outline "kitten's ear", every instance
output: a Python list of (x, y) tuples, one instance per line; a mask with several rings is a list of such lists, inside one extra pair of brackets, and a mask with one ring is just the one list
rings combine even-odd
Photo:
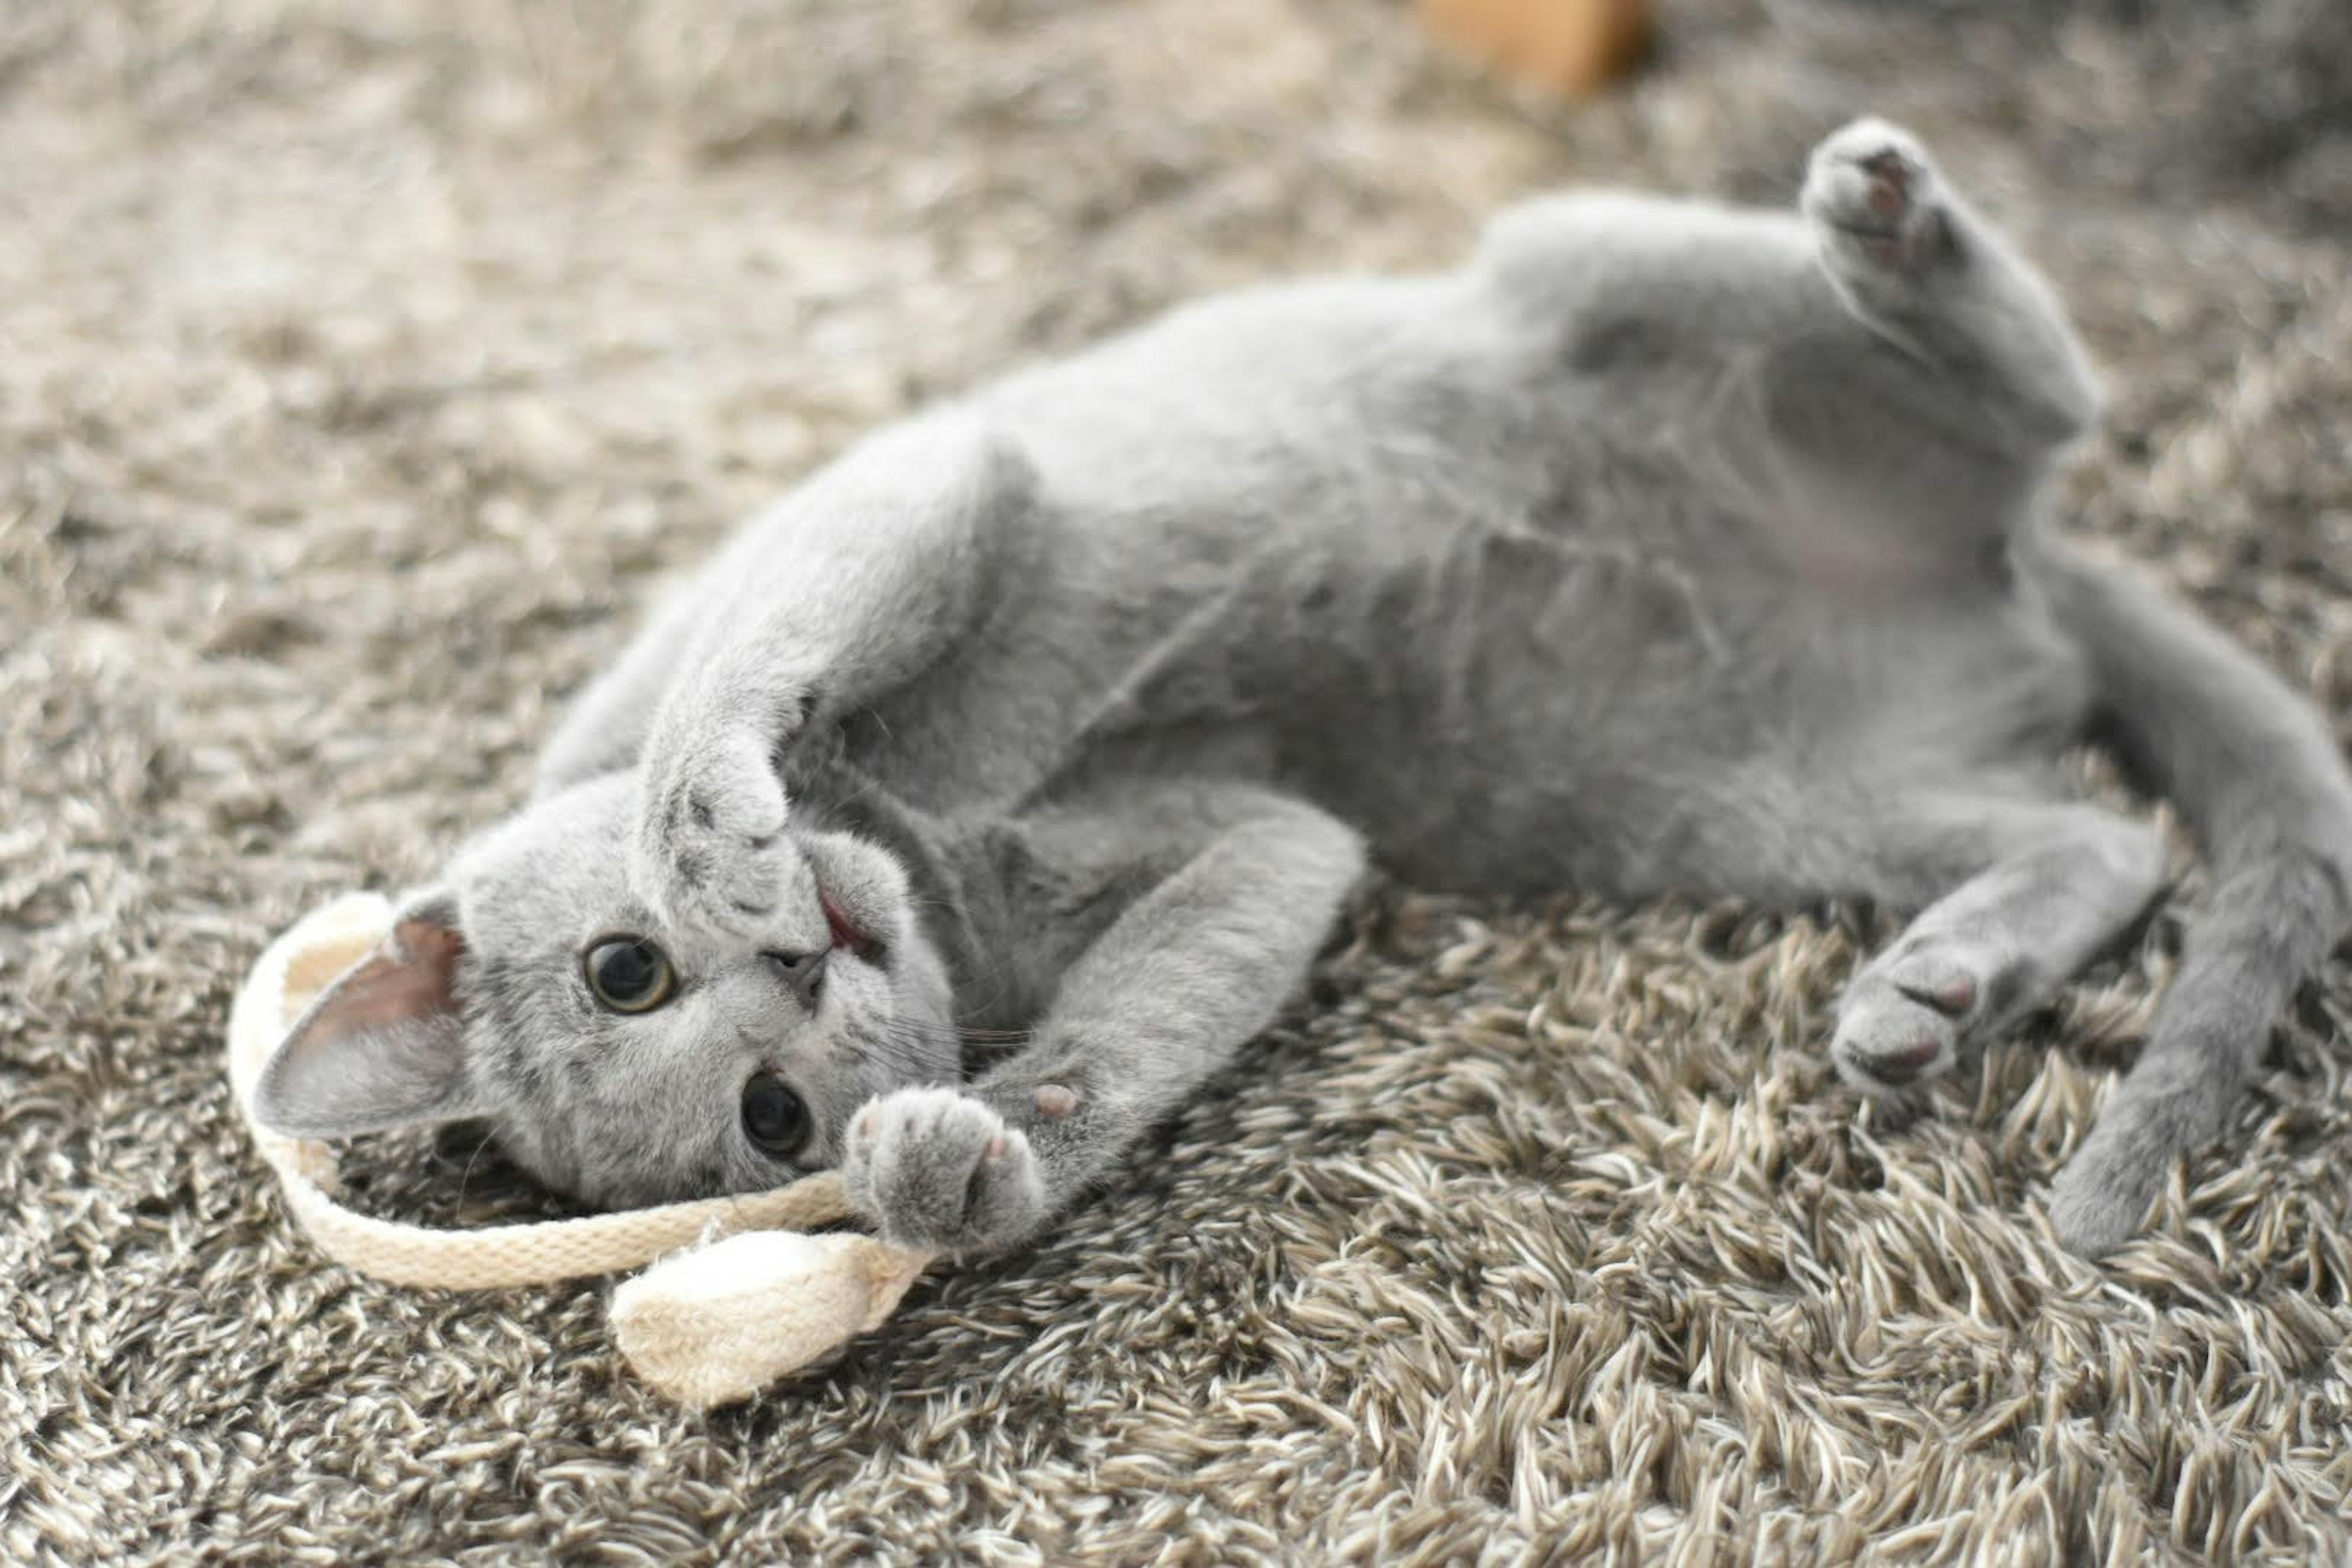
[(466, 1070), (462, 1022), (454, 991), (457, 965), (466, 950), (455, 893), (438, 889), (414, 897), (397, 911), (390, 937), (331, 984), (300, 1016), (265, 1068), (255, 1089), (255, 1111), (261, 1123), (289, 1136), (332, 1138), (477, 1114)]

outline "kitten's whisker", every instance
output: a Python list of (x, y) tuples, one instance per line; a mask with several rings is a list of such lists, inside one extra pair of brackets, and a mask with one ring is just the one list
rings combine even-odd
[(894, 1021), (891, 1027), (904, 1034), (929, 1039), (951, 1040), (971, 1043), (1024, 1043), (1034, 1037), (1033, 1028), (1003, 1029), (950, 1024), (937, 1025), (919, 1020), (903, 1019)]
[(898, 1076), (910, 1079), (919, 1076), (930, 1064), (937, 1052), (925, 1047), (940, 1043), (890, 1027), (875, 1037), (864, 1037), (861, 1042)]
[(457, 1207), (462, 1214), (467, 1187), (472, 1173), (480, 1157), (495, 1139), (495, 1132), (486, 1130), (469, 1155), (461, 1172), (457, 1198)]

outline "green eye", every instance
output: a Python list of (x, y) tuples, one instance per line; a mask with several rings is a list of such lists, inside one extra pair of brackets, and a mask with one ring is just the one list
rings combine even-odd
[(667, 956), (658, 946), (644, 939), (628, 935), (600, 940), (587, 950), (583, 958), (583, 974), (588, 987), (600, 1003), (614, 1012), (638, 1015), (654, 1009), (669, 1000), (676, 988), (676, 975)]

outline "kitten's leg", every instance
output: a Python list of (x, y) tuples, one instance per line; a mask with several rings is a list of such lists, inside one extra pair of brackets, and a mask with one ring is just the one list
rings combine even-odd
[(1867, 1091), (1891, 1089), (1947, 1070), (1961, 1047), (1978, 1043), (2041, 1004), (2144, 911), (2164, 885), (2165, 849), (2156, 830), (2084, 805), (2032, 807), (1995, 806), (1986, 820), (1994, 840), (2006, 845), (1990, 865), (1926, 909), (1894, 944), (1854, 975), (1842, 1001), (1831, 1051), (1841, 1076)]
[(698, 581), (665, 604), (614, 662), (573, 698), (541, 754), (533, 786), (534, 798), (542, 798), (585, 781), (635, 765), (655, 710), (698, 630), (710, 586)]
[(2148, 786), (2173, 800), (2200, 840), (2212, 869), (2211, 894), (2138, 1058), (2089, 1136), (2055, 1181), (2051, 1205), (2058, 1232), (2074, 1249), (2095, 1257), (2124, 1241), (2138, 1227), (2178, 1160), (2217, 1136), (2256, 1070), (2273, 1027), (2296, 991), (2352, 923), (2352, 780), (2324, 719), (2252, 656), (2125, 568), (2098, 562), (2050, 540), (2037, 539), (2028, 560), (2055, 614), (2090, 655), (2116, 750)]
[(731, 543), (706, 574), (703, 594), (688, 611), (697, 626), (652, 718), (643, 750), (643, 795), (630, 870), (634, 888), (666, 921), (723, 931), (756, 923), (772, 906), (793, 852), (782, 831), (787, 806), (777, 764), (783, 749), (814, 716), (856, 710), (924, 672), (986, 607), (1012, 525), (1029, 512), (1034, 480), (1024, 458), (969, 420), (950, 416), (888, 431), (833, 465)]
[[(868, 1104), (853, 1118), (843, 1170), (852, 1198), (892, 1241), (972, 1255), (1019, 1243), (1111, 1168), (1146, 1128), (1175, 1109), (1263, 1028), (1298, 984), (1365, 864), (1354, 832), (1306, 804), (1239, 787), (1196, 792), (1199, 847), (1134, 898), (1068, 969), (1030, 1045), (967, 1088), (901, 1089)], [(1105, 858), (1110, 847), (1138, 837), (1167, 845), (1168, 792), (1070, 822), (1036, 839), (1040, 853), (1097, 862), (1074, 874), (1108, 897), (1152, 868)], [(1038, 900), (1037, 919), (1049, 918), (1049, 906), (1080, 900)]]
[(1812, 228), (1827, 276), (1850, 310), (1874, 331), (1958, 384), (1957, 390), (2014, 440), (2032, 448), (2060, 445), (2085, 432), (2095, 420), (2101, 397), (2081, 346), (2047, 284), (1947, 184), (1917, 140), (1882, 121), (1862, 119), (1832, 134), (1813, 152), (1800, 205)]

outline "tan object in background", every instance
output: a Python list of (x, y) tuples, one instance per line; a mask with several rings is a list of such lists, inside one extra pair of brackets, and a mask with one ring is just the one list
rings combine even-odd
[(1433, 33), (1486, 59), (1507, 72), (1577, 95), (1596, 92), (1637, 65), (1649, 45), (1652, 25), (1651, 0), (1416, 0), (1423, 18)]

